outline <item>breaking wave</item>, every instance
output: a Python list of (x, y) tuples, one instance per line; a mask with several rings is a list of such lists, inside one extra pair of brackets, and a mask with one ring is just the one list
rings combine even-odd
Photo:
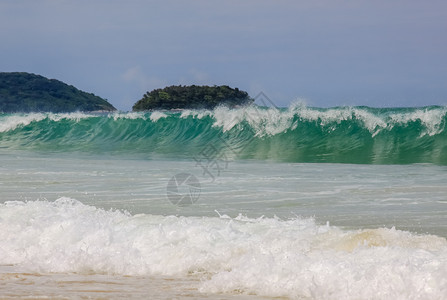
[(381, 164), (432, 163), (447, 165), (447, 108), (438, 106), (419, 108), (380, 108), (358, 107), (312, 108), (300, 105), (293, 105), (286, 109), (267, 108), (252, 106), (235, 109), (220, 107), (212, 111), (188, 110), (174, 112), (160, 111), (141, 113), (88, 114), (82, 113), (60, 114), (45, 113), (27, 114), (0, 114), (0, 147), (5, 148), (37, 151), (86, 152), (183, 158), (192, 158), (200, 154), (204, 148), (211, 146), (228, 159), (250, 159), (295, 162), (315, 162)]
[(440, 299), (447, 294), (447, 243), (445, 238), (429, 235), (419, 235), (390, 228), (349, 231), (328, 225), (317, 225), (313, 219), (298, 218), (287, 220), (272, 218), (253, 219), (241, 216), (234, 218), (225, 216), (207, 217), (185, 217), (149, 215), (145, 214), (133, 215), (119, 211), (106, 211), (69, 198), (60, 198), (54, 202), (40, 201), (21, 202), (15, 201), (0, 204), (0, 265), (12, 265), (24, 272), (141, 275), (192, 276), (201, 280), (201, 291), (207, 293), (241, 293), (280, 297), (324, 299)]

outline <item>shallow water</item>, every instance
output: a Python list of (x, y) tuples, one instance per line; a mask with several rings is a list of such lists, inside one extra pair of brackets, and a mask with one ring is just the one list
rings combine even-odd
[[(303, 299), (410, 299), (414, 298), (441, 299), (447, 292), (447, 167), (428, 164), (400, 165), (374, 165), (278, 163), (265, 161), (231, 161), (212, 178), (193, 160), (161, 160), (131, 159), (120, 156), (53, 153), (49, 155), (22, 151), (1, 151), (0, 156), (0, 257), (1, 295), (8, 297), (43, 296), (53, 298), (89, 297), (94, 298), (205, 298), (218, 299), (276, 297)], [(168, 199), (168, 185), (172, 177), (180, 172), (194, 175), (200, 184), (200, 193), (192, 205), (175, 206)], [(188, 194), (188, 188), (179, 193)]]
[(170, 277), (105, 275), (103, 274), (81, 274), (59, 273), (55, 274), (37, 273), (21, 273), (16, 271), (10, 266), (0, 266), (0, 294), (3, 299), (13, 298), (52, 299), (71, 299), (76, 298), (87, 299), (152, 299), (156, 300), (160, 299), (232, 299), (236, 300), (253, 299), (270, 299), (266, 297), (243, 295), (235, 293), (225, 294), (212, 294), (202, 293), (197, 290), (200, 283), (199, 279), (187, 277), (180, 278)]
[[(125, 210), (133, 214), (141, 213), (163, 215), (202, 216), (214, 217), (224, 213), (234, 218), (240, 214), (253, 218), (276, 216), (285, 219), (296, 217), (315, 217), (317, 223), (335, 225), (353, 229), (389, 227), (421, 233), (436, 234), (447, 238), (447, 167), (427, 164), (405, 165), (367, 165), (278, 163), (257, 161), (231, 162), (213, 179), (193, 160), (155, 160), (125, 159), (121, 157), (101, 156), (64, 155), (58, 154), (46, 155), (15, 152), (16, 154), (0, 154), (0, 182), (2, 202), (8, 201), (55, 200), (61, 197), (69, 197), (96, 208)], [(171, 178), (180, 172), (194, 175), (200, 183), (200, 193), (193, 206), (177, 206), (168, 201), (167, 186)]]

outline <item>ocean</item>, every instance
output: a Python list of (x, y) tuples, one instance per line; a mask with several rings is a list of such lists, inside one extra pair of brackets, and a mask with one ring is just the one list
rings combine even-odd
[(246, 107), (231, 109), (220, 107), (212, 111), (190, 110), (176, 111), (54, 114), (50, 113), (16, 114), (0, 114), (0, 298), (8, 298), (181, 299), (447, 299), (447, 107), (433, 106), (418, 108), (379, 108), (357, 107), (314, 108), (296, 104), (288, 108)]

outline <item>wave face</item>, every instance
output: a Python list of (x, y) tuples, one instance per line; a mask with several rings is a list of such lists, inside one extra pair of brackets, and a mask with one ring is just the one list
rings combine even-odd
[(443, 238), (431, 235), (416, 235), (408, 232), (384, 228), (366, 230), (348, 231), (328, 225), (317, 225), (313, 219), (298, 218), (289, 220), (275, 218), (217, 217), (193, 217), (159, 216), (143, 214), (132, 215), (118, 211), (106, 211), (69, 198), (60, 198), (54, 202), (40, 201), (13, 201), (0, 204), (0, 265), (12, 265), (23, 272), (140, 275), (193, 276), (201, 281), (200, 291), (207, 293), (239, 293), (300, 299), (440, 299), (447, 294), (447, 241)]
[(250, 159), (292, 162), (312, 162), (386, 164), (428, 163), (447, 165), (447, 107), (434, 106), (421, 108), (373, 108), (365, 107), (311, 108), (300, 105), (293, 105), (286, 109), (250, 107), (236, 109), (218, 108), (212, 111), (189, 110), (174, 112), (91, 114), (78, 113), (64, 114), (0, 114), (0, 147), (5, 148), (49, 152), (85, 152), (163, 157), (193, 158), (211, 149), (222, 157), (230, 159)]

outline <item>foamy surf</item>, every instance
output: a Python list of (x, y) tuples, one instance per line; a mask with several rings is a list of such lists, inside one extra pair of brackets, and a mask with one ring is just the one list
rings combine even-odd
[(247, 294), (262, 296), (319, 299), (442, 299), (447, 293), (447, 242), (445, 238), (429, 235), (418, 235), (390, 228), (349, 231), (326, 224), (320, 225), (310, 218), (297, 218), (289, 220), (274, 218), (261, 218), (255, 219), (243, 217), (231, 218), (226, 216), (206, 217), (184, 217), (141, 214), (135, 215), (119, 211), (106, 211), (69, 198), (61, 198), (56, 201), (7, 202), (0, 205), (0, 266), (11, 265), (14, 269), (35, 274), (61, 273), (68, 274), (109, 274), (115, 276), (168, 276), (178, 278), (194, 278), (199, 280), (196, 288), (202, 293)]

